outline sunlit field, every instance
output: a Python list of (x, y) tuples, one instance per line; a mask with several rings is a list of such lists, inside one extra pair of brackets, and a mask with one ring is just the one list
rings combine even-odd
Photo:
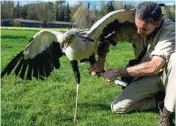
[[(1, 122), (2, 126), (66, 126), (75, 125), (73, 121), (74, 109), (75, 105), (76, 85), (75, 79), (72, 71), (71, 66), (67, 57), (62, 57), (60, 63), (61, 61), (61, 66), (59, 70), (54, 70), (52, 73), (45, 81), (33, 79), (32, 81), (26, 81), (21, 79), (17, 77), (12, 74), (1, 79)], [(156, 126), (157, 122), (159, 118), (159, 114), (158, 110), (140, 111), (127, 114), (116, 114), (111, 112), (110, 105), (114, 98), (120, 94), (121, 90), (120, 86), (113, 85), (113, 83), (106, 83), (102, 80), (96, 76), (90, 77), (87, 69), (91, 66), (87, 63), (79, 63), (79, 67), (81, 75), (81, 80), (79, 96), (78, 101), (78, 117), (79, 121), (75, 124), (79, 126)], [(28, 42), (35, 33), (37, 33), (37, 30), (13, 29), (1, 29), (1, 71), (9, 61), (28, 44)], [(134, 57), (133, 50), (130, 43), (125, 42), (120, 44), (116, 47), (111, 47), (108, 54), (105, 68), (108, 69), (114, 67), (126, 66), (127, 62)]]

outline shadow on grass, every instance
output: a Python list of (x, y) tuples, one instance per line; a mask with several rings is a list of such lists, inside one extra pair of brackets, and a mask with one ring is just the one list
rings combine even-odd
[(3, 39), (26, 39), (26, 36), (18, 36), (8, 35), (4, 35), (0, 37)]
[(159, 110), (157, 108), (153, 108), (153, 109), (146, 110), (142, 110), (138, 111), (140, 110), (133, 111), (126, 113), (122, 113), (125, 114), (129, 114), (142, 113), (158, 113), (159, 115)]
[[(110, 110), (111, 112), (111, 106), (109, 104), (95, 103), (82, 103), (84, 104), (79, 104), (79, 106), (81, 106), (85, 108), (92, 108), (96, 110), (108, 110), (109, 111)], [(142, 113), (148, 113), (146, 112), (153, 113), (159, 113), (159, 109), (158, 108), (154, 108), (152, 109), (140, 111), (133, 111), (125, 114), (127, 114)]]
[[(111, 106), (109, 104), (95, 103), (82, 103), (84, 104), (79, 104), (79, 106), (86, 108), (92, 108), (96, 110), (106, 110), (111, 111)], [(159, 115), (159, 109), (158, 108), (154, 108), (152, 109), (140, 111), (133, 111), (125, 114), (127, 114), (142, 113), (149, 113), (147, 112), (152, 113), (158, 113)]]

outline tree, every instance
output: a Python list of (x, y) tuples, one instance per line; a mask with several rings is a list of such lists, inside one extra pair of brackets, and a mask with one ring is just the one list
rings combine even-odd
[(131, 9), (136, 8), (132, 5), (127, 5), (126, 3), (126, 8), (124, 9)]
[(65, 18), (69, 19), (67, 18), (69, 18), (68, 14), (67, 16), (65, 16), (66, 12), (65, 13), (66, 9), (66, 8), (64, 4), (65, 4), (65, 1), (56, 1), (55, 6), (55, 12), (56, 10), (55, 16), (57, 21), (65, 21)]
[(88, 1), (87, 8), (90, 9), (90, 3)]
[(94, 13), (94, 11), (91, 11), (84, 7), (85, 6), (80, 6), (80, 7), (75, 13), (72, 18), (72, 19), (76, 24), (77, 27), (85, 28), (89, 28), (95, 23), (96, 17)]
[(127, 9), (127, 5), (125, 3), (124, 8), (125, 9)]
[(36, 11), (36, 7), (35, 4), (28, 4), (27, 7), (27, 19), (29, 19), (38, 20), (38, 16)]
[(175, 6), (163, 6), (162, 8), (161, 6), (163, 16), (164, 18), (168, 18), (172, 20), (173, 21), (175, 21)]
[(58, 5), (56, 5), (55, 9), (56, 7), (56, 21), (59, 21), (59, 12)]
[(20, 18), (21, 16), (21, 12), (20, 8), (21, 9), (18, 1), (16, 7), (13, 8), (13, 18)]
[(60, 1), (56, 1), (55, 4), (61, 6), (63, 6), (63, 3), (64, 5), (66, 1), (64, 0)]
[(106, 15), (107, 11), (107, 7), (104, 2), (101, 2), (101, 6), (100, 9), (97, 14), (97, 19), (99, 19), (104, 16)]
[(24, 19), (28, 18), (27, 17), (27, 6), (25, 5), (24, 4), (21, 10), (21, 17)]
[(114, 9), (116, 10), (125, 9), (123, 8), (127, 7), (126, 3), (125, 3), (121, 1), (114, 1)]
[(113, 2), (111, 1), (109, 1), (107, 5), (107, 12), (105, 13), (108, 13), (114, 11)]
[(13, 13), (14, 3), (10, 1), (7, 2), (8, 14), (9, 18), (13, 18)]
[(5, 2), (1, 2), (1, 17), (4, 18), (13, 18), (14, 8), (14, 3), (10, 1), (3, 1)]
[(64, 17), (65, 20), (66, 21), (70, 21), (70, 13), (69, 4), (67, 2), (67, 5), (64, 12), (65, 12), (65, 16), (64, 14), (65, 18)]
[(3, 19), (7, 18), (7, 15), (5, 9), (5, 2), (7, 1), (2, 2), (1, 0), (1, 18)]
[(51, 20), (55, 20), (55, 10), (56, 12), (55, 7), (53, 2), (48, 2), (46, 3), (47, 7), (47, 21)]
[(16, 17), (19, 18), (20, 16), (20, 9), (19, 0), (16, 7)]
[(37, 19), (43, 22), (46, 21), (47, 21), (48, 16), (47, 11), (47, 3), (43, 2), (38, 3), (36, 5), (36, 9)]
[(70, 9), (70, 17), (74, 17), (73, 16), (75, 13), (79, 8), (80, 6), (81, 8), (82, 4), (80, 1), (78, 5), (72, 6), (68, 9)]
[[(56, 1), (55, 6), (55, 12), (56, 10), (55, 16), (57, 21), (64, 21), (65, 19), (65, 13), (66, 7), (64, 5), (65, 1)], [(68, 16), (67, 17), (68, 19)]]
[(64, 16), (65, 18), (64, 14), (65, 15), (64, 11), (64, 7), (63, 6), (59, 6), (58, 10), (59, 14), (58, 12), (59, 16), (59, 21), (64, 21)]

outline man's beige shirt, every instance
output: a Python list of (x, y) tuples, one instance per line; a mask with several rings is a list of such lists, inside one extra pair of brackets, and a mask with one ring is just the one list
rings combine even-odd
[(144, 62), (146, 61), (150, 61), (152, 56), (156, 55), (159, 56), (163, 57), (166, 61), (167, 63), (170, 56), (174, 51), (175, 53), (175, 23), (173, 22), (169, 19), (164, 19), (164, 20), (161, 27), (156, 34), (153, 39), (148, 40), (145, 38), (143, 38), (137, 34), (137, 29), (135, 25), (136, 24), (127, 24), (125, 25), (119, 30), (114, 38), (115, 41), (120, 42), (126, 41), (131, 42), (133, 46), (134, 52), (136, 58), (140, 55), (141, 51), (143, 51), (146, 46), (148, 46), (147, 53), (142, 61)]

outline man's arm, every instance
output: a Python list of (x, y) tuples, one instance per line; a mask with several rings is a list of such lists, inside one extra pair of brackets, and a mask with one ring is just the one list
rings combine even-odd
[(166, 63), (165, 59), (161, 57), (157, 56), (153, 56), (151, 61), (139, 64), (140, 65), (131, 66), (133, 67), (122, 68), (118, 68), (110, 69), (103, 73), (101, 75), (104, 81), (105, 80), (107, 82), (113, 81), (115, 78), (121, 76), (121, 77), (126, 76), (140, 76), (155, 75), (159, 73), (162, 68), (163, 68)]
[(119, 76), (141, 76), (154, 75), (158, 74), (160, 71), (164, 66), (166, 62), (164, 58), (157, 56), (153, 56), (151, 61), (149, 61), (144, 63), (138, 64), (140, 65), (131, 66), (133, 67), (122, 68), (118, 70), (119, 72)]
[(161, 57), (157, 56), (153, 56), (151, 61), (140, 64), (133, 67), (129, 67), (128, 66), (127, 71), (130, 76), (141, 76), (154, 75), (158, 74), (160, 71), (164, 66), (166, 62), (164, 61), (166, 60)]

